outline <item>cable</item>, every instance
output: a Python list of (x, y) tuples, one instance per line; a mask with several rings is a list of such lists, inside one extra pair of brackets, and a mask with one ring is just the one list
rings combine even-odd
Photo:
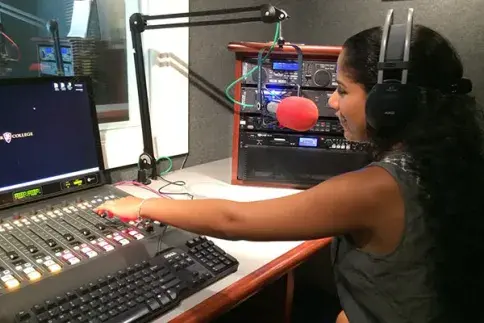
[(1, 31), (0, 30), (0, 35), (1, 35), (16, 49), (17, 53), (17, 58), (13, 60), (20, 61), (21, 57), (21, 52), (19, 46), (14, 42), (12, 38), (11, 38), (5, 33)]
[[(230, 95), (230, 92), (235, 85), (243, 80), (244, 80), (258, 70), (258, 66), (256, 66), (253, 68), (248, 72), (244, 75), (227, 86), (225, 93), (227, 97), (230, 101), (243, 107), (244, 108), (249, 107), (253, 107), (256, 105), (243, 103), (238, 101)], [(273, 42), (269, 49), (268, 53), (262, 58), (262, 61), (265, 61), (270, 55), (275, 47), (278, 43), (281, 27), (281, 22), (276, 23), (276, 31), (275, 33)]]
[(165, 225), (162, 232), (158, 238), (157, 249), (156, 254), (157, 254), (162, 251), (162, 245), (164, 236), (168, 228), (168, 225)]
[(172, 199), (171, 197), (163, 194), (158, 191), (147, 186), (141, 183), (134, 181), (124, 181), (116, 183), (115, 182), (114, 186), (135, 186), (144, 189), (153, 193), (161, 197)]
[[(167, 160), (169, 164), (165, 170), (161, 171), (158, 177), (166, 183), (166, 184), (160, 187), (157, 191), (141, 183), (134, 181), (127, 181), (115, 184), (116, 185), (130, 185), (140, 187), (156, 194), (162, 197), (173, 199), (171, 196), (186, 196), (193, 201), (194, 196), (187, 192), (166, 192), (162, 190), (171, 185), (182, 187), (186, 187), (186, 182), (182, 181), (170, 181), (162, 177), (172, 171), (173, 167), (173, 162), (171, 158), (167, 156), (162, 156), (164, 157), (159, 157), (156, 161), (157, 163), (162, 160)], [(187, 153), (180, 169), (183, 169), (184, 166), (188, 157)]]
[(180, 170), (184, 169), (186, 163), (188, 158), (189, 154), (187, 153), (184, 159), (180, 168)]
[(169, 163), (169, 165), (165, 171), (160, 172), (160, 176), (166, 175), (168, 173), (172, 170), (173, 166), (173, 162), (171, 158), (166, 156), (162, 156), (157, 159), (156, 162), (157, 163), (162, 160), (167, 160)]
[(170, 181), (161, 176), (160, 175), (160, 179), (164, 181), (166, 184), (162, 186), (158, 189), (158, 193), (163, 195), (172, 196), (186, 196), (190, 198), (191, 200), (195, 199), (193, 195), (187, 192), (167, 192), (163, 191), (163, 189), (171, 185), (182, 187), (186, 189), (186, 182), (182, 181)]

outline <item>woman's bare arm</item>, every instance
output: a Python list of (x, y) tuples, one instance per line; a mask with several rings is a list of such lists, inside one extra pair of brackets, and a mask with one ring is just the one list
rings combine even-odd
[(305, 240), (332, 236), (359, 230), (372, 229), (378, 222), (380, 216), (385, 214), (391, 206), (397, 204), (400, 197), (397, 183), (386, 171), (378, 167), (370, 167), (363, 170), (335, 177), (317, 186), (297, 194), (275, 199), (252, 202), (238, 202), (214, 199), (189, 201), (156, 199), (149, 200), (142, 204), (141, 215), (167, 224), (200, 234), (236, 240), (240, 239), (261, 241), (274, 240)]

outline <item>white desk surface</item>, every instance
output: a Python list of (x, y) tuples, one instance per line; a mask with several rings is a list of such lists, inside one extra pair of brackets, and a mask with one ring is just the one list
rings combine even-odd
[[(163, 190), (169, 192), (189, 192), (197, 198), (220, 198), (241, 201), (248, 201), (275, 198), (299, 192), (299, 190), (240, 186), (230, 185), (231, 159), (221, 160), (176, 171), (164, 176), (167, 180), (187, 182), (185, 188), (172, 185)], [(275, 259), (301, 244), (304, 241), (292, 242), (265, 242), (231, 241), (211, 238), (215, 243), (238, 260), (240, 264), (237, 272), (230, 275), (201, 291), (182, 301), (180, 306), (154, 321), (158, 323), (167, 322), (200, 303)], [(157, 196), (155, 194), (141, 188), (129, 186), (117, 186), (131, 194), (144, 198)], [(150, 187), (156, 190), (166, 183), (160, 180), (152, 183)]]

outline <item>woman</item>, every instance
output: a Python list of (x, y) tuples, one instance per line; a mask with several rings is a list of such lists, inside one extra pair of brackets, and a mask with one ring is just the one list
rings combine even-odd
[(480, 190), (484, 185), (484, 159), (481, 152), (483, 137), (478, 121), (478, 111), (473, 100), (465, 94), (452, 92), (462, 88), (463, 66), (451, 44), (437, 33), (425, 27), (415, 26), (412, 39), (409, 81), (422, 87), (418, 114), (408, 127), (391, 137), (384, 137), (366, 124), (365, 105), (367, 94), (377, 80), (377, 68), (382, 33), (381, 28), (368, 29), (347, 40), (338, 61), (338, 89), (328, 101), (340, 119), (347, 140), (371, 142), (376, 160), (364, 169), (335, 177), (301, 193), (277, 199), (253, 202), (236, 202), (224, 200), (205, 200), (181, 201), (162, 199), (142, 200), (132, 197), (106, 203), (98, 208), (125, 219), (149, 218), (196, 233), (228, 239), (267, 240), (304, 240), (333, 236), (333, 258), (336, 281), (343, 310), (337, 322), (363, 323), (368, 322), (482, 322), (478, 292), (484, 287), (481, 279), (484, 265), (477, 258), (484, 253), (484, 221), (481, 216), (484, 205)]

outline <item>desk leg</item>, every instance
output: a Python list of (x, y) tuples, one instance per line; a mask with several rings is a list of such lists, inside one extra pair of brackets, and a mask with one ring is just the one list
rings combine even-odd
[(285, 304), (284, 323), (290, 323), (291, 321), (292, 310), (294, 295), (294, 270), (291, 270), (287, 273), (286, 278), (286, 291)]

